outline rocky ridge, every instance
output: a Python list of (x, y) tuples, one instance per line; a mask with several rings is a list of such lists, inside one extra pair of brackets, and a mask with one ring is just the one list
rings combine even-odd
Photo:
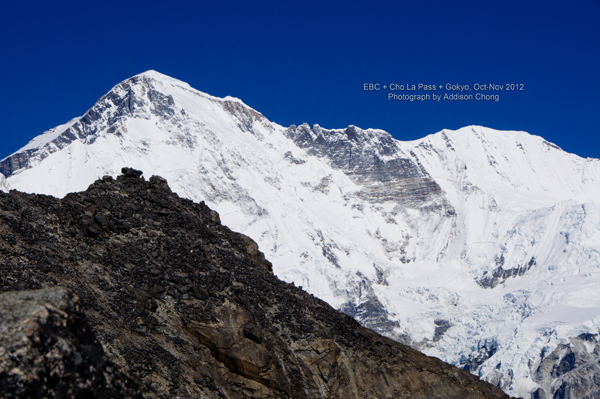
[[(67, 319), (81, 310), (102, 348), (94, 348), (130, 382), (133, 396), (136, 388), (146, 398), (404, 398), (496, 398), (507, 397), (502, 391), (472, 375), (377, 334), (304, 291), (273, 276), (271, 266), (252, 240), (221, 225), (218, 214), (205, 205), (180, 198), (170, 190), (165, 180), (155, 176), (146, 181), (138, 170), (124, 169), (124, 174), (115, 179), (107, 177), (97, 181), (85, 192), (69, 194), (63, 199), (17, 192), (0, 193), (0, 291), (9, 293), (1, 295), (49, 296), (60, 300), (52, 306)], [(61, 345), (54, 343), (50, 351), (60, 349)], [(47, 291), (13, 292), (42, 289)], [(49, 312), (47, 305), (37, 305)]]
[(307, 154), (327, 159), (333, 168), (341, 170), (363, 189), (355, 195), (372, 203), (392, 201), (400, 205), (417, 207), (432, 206), (441, 206), (441, 188), (420, 164), (402, 151), (396, 140), (388, 133), (378, 130), (363, 130), (354, 126), (338, 130), (328, 130), (316, 125), (311, 129), (306, 123), (298, 127), (293, 125), (285, 131), (285, 135), (296, 143), (299, 147), (307, 150)]

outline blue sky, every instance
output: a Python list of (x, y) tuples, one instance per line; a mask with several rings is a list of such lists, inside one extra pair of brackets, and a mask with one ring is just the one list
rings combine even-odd
[[(0, 84), (0, 158), (4, 158), (46, 130), (83, 114), (96, 100), (121, 81), (151, 68), (189, 83), (192, 87), (218, 97), (235, 96), (282, 126), (305, 123), (340, 129), (349, 125), (386, 130), (399, 140), (413, 140), (446, 128), (455, 129), (469, 125), (481, 125), (502, 130), (522, 130), (540, 136), (579, 156), (600, 158), (600, 0), (560, 1), (411, 1), (247, 2), (227, 1), (125, 2), (103, 1), (79, 2), (25, 0), (1, 2), (0, 8)], [(440, 101), (412, 102), (387, 100), (389, 90), (363, 91), (364, 83), (404, 85), (407, 96), (406, 85), (469, 85), (473, 91), (473, 84), (523, 84), (524, 91), (499, 92), (499, 101)], [(455, 93), (438, 89), (435, 95)]]

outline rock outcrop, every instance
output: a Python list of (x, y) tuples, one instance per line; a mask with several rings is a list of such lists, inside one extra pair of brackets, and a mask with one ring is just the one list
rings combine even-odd
[(536, 367), (532, 368), (534, 380), (542, 386), (534, 392), (532, 398), (537, 399), (562, 398), (573, 398), (590, 399), (600, 397), (600, 366), (598, 360), (600, 356), (600, 334), (583, 333), (577, 337), (571, 338), (568, 343), (561, 344), (552, 351), (542, 356), (543, 360)]
[(341, 130), (328, 130), (316, 125), (312, 129), (306, 124), (297, 127), (293, 125), (285, 131), (285, 135), (292, 140), (301, 148), (307, 149), (309, 154), (328, 159), (333, 168), (341, 170), (363, 189), (357, 195), (373, 204), (389, 201), (420, 207), (424, 204), (447, 207), (449, 212), (455, 212), (450, 205), (440, 197), (441, 188), (418, 162), (402, 152), (397, 142), (386, 132), (374, 130), (363, 130), (354, 126)]
[(129, 398), (142, 398), (137, 385), (119, 372), (113, 363), (107, 360), (100, 344), (96, 339), (84, 315), (78, 311), (79, 300), (71, 291), (58, 287), (30, 291), (12, 291), (0, 295), (0, 397), (5, 398)]
[[(375, 333), (306, 292), (273, 276), (270, 264), (252, 240), (221, 225), (218, 214), (204, 204), (182, 199), (171, 191), (164, 179), (154, 176), (146, 182), (139, 171), (125, 168), (116, 180), (108, 176), (95, 182), (85, 192), (69, 194), (63, 199), (17, 192), (0, 193), (0, 289), (11, 305), (9, 315), (23, 314), (13, 327), (2, 316), (2, 366), (14, 361), (4, 340), (26, 340), (25, 357), (0, 370), (0, 381), (8, 380), (16, 367), (27, 377), (34, 366), (40, 369), (38, 380), (58, 377), (62, 385), (73, 380), (72, 386), (98, 387), (98, 398), (103, 389), (114, 397), (141, 395), (150, 398), (507, 398), (502, 391), (474, 376)], [(37, 342), (26, 328), (31, 325), (50, 332)], [(6, 395), (20, 396), (21, 385), (9, 385)], [(83, 397), (75, 393), (47, 397)]]

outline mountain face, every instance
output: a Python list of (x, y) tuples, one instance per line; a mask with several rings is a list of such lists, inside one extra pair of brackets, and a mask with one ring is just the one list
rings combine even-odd
[(147, 182), (137, 170), (126, 168), (116, 180), (107, 176), (91, 185), (85, 192), (69, 194), (62, 199), (16, 192), (0, 193), (0, 291), (11, 291), (0, 295), (0, 314), (3, 318), (0, 333), (0, 385), (3, 397), (39, 397), (64, 398), (78, 397), (213, 398), (508, 398), (501, 390), (468, 373), (373, 332), (305, 291), (278, 279), (254, 241), (219, 224), (219, 215), (202, 203), (195, 203), (173, 194), (164, 179), (153, 175)]
[(300, 287), (378, 332), (469, 371), (518, 397), (592, 397), (600, 392), (599, 350), (600, 298), (597, 288), (600, 278), (600, 160), (579, 158), (536, 136), (472, 126), (455, 131), (446, 130), (412, 142), (399, 142), (383, 131), (353, 127), (332, 130), (306, 125), (281, 127), (233, 97), (219, 99), (200, 92), (182, 82), (151, 71), (119, 83), (83, 116), (42, 134), (20, 150), (0, 162), (5, 188), (64, 197), (68, 192), (81, 191), (102, 175), (117, 176), (122, 165), (130, 165), (151, 174), (164, 176), (175, 193), (216, 209), (225, 225), (254, 239), (272, 263), (276, 276)]

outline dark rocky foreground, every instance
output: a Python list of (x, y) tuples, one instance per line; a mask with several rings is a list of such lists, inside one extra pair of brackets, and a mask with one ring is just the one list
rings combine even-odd
[(198, 398), (507, 398), (503, 392), (465, 372), (379, 335), (307, 293), (274, 277), (269, 263), (252, 240), (221, 225), (217, 214), (204, 205), (179, 198), (159, 176), (145, 181), (136, 170), (126, 169), (117, 180), (107, 177), (92, 184), (86, 192), (70, 194), (63, 199), (17, 192), (0, 193), (0, 293), (0, 352), (0, 393), (5, 397)]
[(67, 398), (93, 397), (100, 398), (142, 398), (137, 385), (121, 373), (115, 365), (106, 359), (101, 345), (95, 337), (84, 315), (78, 308), (78, 299), (70, 290), (60, 287), (29, 291), (11, 291), (0, 295), (0, 319), (2, 323), (0, 329), (0, 395), (4, 398), (36, 398), (40, 397)]

